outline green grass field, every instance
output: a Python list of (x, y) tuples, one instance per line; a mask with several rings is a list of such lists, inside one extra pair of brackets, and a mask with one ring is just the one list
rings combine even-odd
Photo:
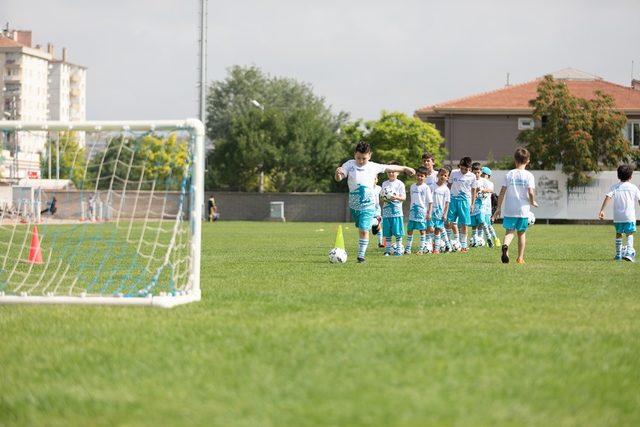
[(528, 234), (527, 265), (501, 265), (498, 250), (473, 249), (468, 253), (384, 258), (377, 248), (370, 247), (366, 265), (355, 264), (356, 231), (351, 226), (345, 233), (350, 259), (346, 265), (329, 265), (326, 255), (335, 238), (336, 224), (300, 223), (285, 224), (225, 222), (203, 225), (203, 301), (169, 310), (146, 308), (26, 306), (0, 306), (0, 425), (76, 425), (365, 426), (479, 425), (640, 426), (640, 265), (612, 261), (613, 226), (534, 226)]

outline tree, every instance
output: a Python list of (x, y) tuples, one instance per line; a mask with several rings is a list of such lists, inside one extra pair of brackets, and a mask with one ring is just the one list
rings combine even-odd
[(598, 173), (603, 167), (612, 167), (630, 158), (632, 152), (628, 142), (623, 136), (621, 131), (626, 122), (626, 116), (615, 109), (615, 103), (612, 97), (597, 90), (592, 101), (572, 96), (564, 83), (555, 81), (551, 75), (544, 77), (537, 89), (538, 97), (529, 104), (534, 108), (533, 117), (540, 126), (520, 133), (517, 140), (524, 144), (531, 154), (531, 164), (533, 168), (554, 169), (558, 163), (562, 165), (562, 171), (569, 176), (568, 186), (573, 187), (587, 184), (591, 179), (591, 173)]
[(367, 122), (366, 126), (367, 130), (363, 139), (371, 144), (375, 160), (379, 162), (384, 163), (394, 160), (404, 165), (416, 165), (420, 163), (421, 155), (426, 151), (434, 155), (436, 164), (441, 164), (446, 153), (442, 145), (443, 139), (433, 124), (424, 122), (417, 118), (408, 116), (399, 112), (383, 112), (379, 120)]
[[(98, 189), (120, 189), (127, 183), (137, 189), (139, 183), (142, 190), (180, 190), (185, 173), (190, 166), (189, 161), (188, 142), (183, 139), (178, 139), (176, 133), (165, 136), (154, 134), (149, 134), (139, 137), (133, 137), (119, 136), (111, 140), (105, 151), (96, 153), (87, 169), (87, 177), (84, 182), (94, 182), (98, 178)], [(89, 189), (87, 183), (84, 188)]]
[[(70, 179), (76, 187), (80, 186), (84, 177), (84, 173), (86, 166), (86, 150), (78, 144), (76, 133), (72, 132), (61, 132), (58, 139), (49, 139), (51, 151), (51, 178), (55, 179), (58, 174), (61, 179)], [(43, 157), (40, 165), (42, 177), (49, 178), (49, 158)], [(58, 151), (60, 156), (60, 159), (58, 163)]]
[(333, 114), (323, 98), (316, 96), (309, 85), (288, 78), (272, 77), (263, 73), (258, 67), (231, 67), (226, 80), (213, 82), (208, 91), (207, 104), (207, 134), (215, 146), (207, 158), (206, 188), (254, 191), (260, 188), (259, 179), (261, 172), (264, 176), (263, 188), (267, 191), (327, 191), (334, 188), (333, 175), (336, 166), (349, 152), (339, 130), (348, 121), (349, 115), (344, 113)]

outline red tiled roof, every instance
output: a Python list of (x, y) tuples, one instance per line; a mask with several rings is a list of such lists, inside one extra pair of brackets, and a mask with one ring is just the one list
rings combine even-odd
[(6, 37), (0, 37), (0, 47), (26, 47), (26, 46), (11, 39)]
[[(539, 78), (528, 82), (484, 93), (474, 95), (420, 108), (415, 113), (423, 114), (443, 112), (468, 111), (493, 111), (530, 110), (529, 101), (537, 98), (537, 85), (543, 79)], [(621, 110), (640, 110), (640, 91), (613, 83), (598, 79), (592, 80), (559, 80), (565, 83), (573, 96), (586, 99), (594, 99), (595, 91), (599, 90), (613, 97), (617, 108)]]

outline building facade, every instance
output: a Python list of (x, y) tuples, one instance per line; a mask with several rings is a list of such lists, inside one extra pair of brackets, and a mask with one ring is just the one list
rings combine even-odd
[[(49, 120), (77, 121), (86, 119), (86, 67), (69, 63), (66, 57), (66, 49), (62, 49), (62, 59), (55, 59), (53, 45), (48, 45), (47, 50), (42, 49), (40, 45), (32, 46), (32, 37), (30, 31), (11, 30), (7, 28), (0, 33), (0, 71), (2, 94), (0, 105), (0, 112), (3, 120), (18, 120), (32, 122), (39, 122)], [(14, 180), (40, 174), (40, 158), (47, 155), (48, 141), (46, 132), (22, 132), (14, 134), (4, 134), (0, 136), (2, 144), (0, 155), (0, 178)], [(79, 144), (84, 144), (84, 135), (78, 135)]]
[[(499, 160), (511, 156), (518, 146), (517, 139), (520, 132), (534, 126), (532, 115), (533, 109), (528, 103), (537, 97), (537, 87), (542, 78), (538, 78), (528, 82), (420, 108), (415, 111), (415, 116), (426, 122), (434, 124), (444, 138), (449, 162), (456, 164), (461, 157), (468, 156), (479, 161)], [(592, 99), (597, 89), (614, 97), (617, 108), (627, 116), (627, 124), (623, 131), (633, 147), (640, 148), (640, 81), (634, 80), (629, 87), (606, 81), (600, 77), (569, 68), (551, 74), (554, 78), (565, 83), (572, 95), (586, 99)]]

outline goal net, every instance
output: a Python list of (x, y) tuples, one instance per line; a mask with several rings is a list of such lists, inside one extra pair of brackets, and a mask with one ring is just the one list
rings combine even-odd
[(0, 155), (0, 303), (37, 303), (147, 305), (168, 307), (200, 300), (200, 239), (204, 178), (204, 130), (200, 121), (191, 119), (182, 121), (116, 122), (55, 122), (35, 123), (0, 121), (2, 151)]

